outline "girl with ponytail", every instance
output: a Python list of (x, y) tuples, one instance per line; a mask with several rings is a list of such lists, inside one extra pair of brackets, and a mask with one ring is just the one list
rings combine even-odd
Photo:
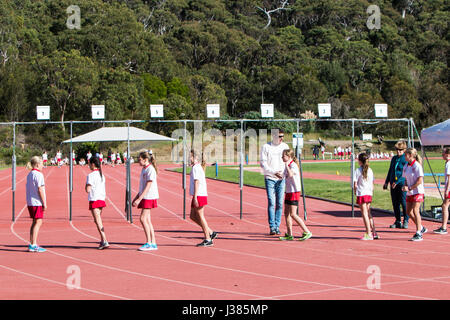
[(425, 191), (423, 182), (424, 178), (424, 174), (422, 166), (422, 159), (415, 148), (408, 148), (405, 152), (405, 160), (407, 161), (407, 165), (403, 169), (403, 176), (405, 179), (405, 184), (402, 189), (402, 190), (407, 192), (406, 205), (406, 211), (416, 225), (416, 234), (409, 240), (414, 241), (423, 241), (423, 234), (429, 231), (422, 224), (420, 212), (420, 206), (424, 199), (424, 195)]
[(369, 156), (365, 153), (361, 153), (358, 157), (358, 161), (360, 167), (356, 169), (353, 176), (354, 192), (357, 197), (356, 201), (360, 208), (363, 220), (366, 230), (365, 234), (359, 239), (364, 240), (371, 240), (379, 238), (376, 232), (373, 218), (371, 214), (371, 210), (370, 206), (372, 201), (373, 191), (373, 185), (374, 177), (372, 169), (369, 166)]
[(311, 238), (312, 234), (302, 219), (297, 214), (297, 210), (300, 197), (301, 187), (300, 179), (299, 162), (295, 155), (294, 151), (290, 149), (285, 149), (282, 154), (282, 159), (285, 164), (285, 169), (284, 173), (285, 181), (285, 215), (287, 231), (284, 237), (278, 238), (283, 241), (288, 240), (294, 240), (292, 229), (292, 219), (300, 226), (303, 231), (302, 236), (298, 239), (301, 241)]
[(151, 209), (157, 208), (157, 200), (159, 197), (157, 182), (157, 175), (156, 160), (153, 154), (149, 154), (149, 152), (145, 151), (139, 154), (139, 164), (143, 167), (140, 176), (139, 192), (133, 200), (132, 205), (134, 207), (136, 206), (141, 209), (140, 221), (143, 227), (147, 242), (137, 250), (144, 251), (157, 250), (158, 248), (156, 242), (154, 229), (151, 220)]
[(89, 208), (94, 219), (96, 226), (101, 238), (100, 244), (98, 248), (100, 250), (108, 248), (109, 246), (104, 229), (101, 217), (102, 210), (106, 205), (105, 201), (106, 197), (105, 184), (105, 178), (102, 172), (102, 167), (99, 158), (94, 156), (89, 159), (88, 163), (89, 167), (92, 172), (87, 176), (85, 187), (85, 190), (88, 194)]
[(205, 174), (206, 163), (203, 156), (203, 152), (199, 152), (191, 149), (190, 160), (192, 167), (190, 175), (190, 194), (193, 198), (192, 199), (190, 216), (191, 220), (201, 227), (206, 238), (196, 246), (213, 246), (213, 240), (217, 237), (218, 233), (210, 229), (204, 215), (204, 206), (207, 205), (207, 188)]

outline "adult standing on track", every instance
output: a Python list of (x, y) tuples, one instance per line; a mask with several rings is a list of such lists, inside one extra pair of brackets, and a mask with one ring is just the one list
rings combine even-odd
[[(395, 216), (395, 220), (394, 224), (390, 225), (390, 228), (400, 228), (407, 229), (408, 227), (409, 216), (406, 212), (406, 192), (402, 190), (402, 189), (405, 184), (405, 179), (406, 178), (402, 177), (404, 167), (407, 163), (406, 159), (404, 154), (406, 149), (406, 145), (405, 141), (398, 141), (395, 146), (397, 155), (391, 159), (390, 167), (384, 184), (383, 189), (387, 189), (388, 183), (390, 186), (390, 192)], [(401, 217), (403, 214), (403, 222), (402, 224)]]
[(262, 147), (260, 157), (260, 165), (264, 172), (265, 184), (268, 201), (268, 221), (271, 235), (281, 234), (279, 229), (281, 221), (285, 188), (284, 171), (285, 165), (282, 159), (282, 154), (284, 150), (289, 149), (288, 145), (283, 142), (284, 136), (284, 131), (281, 129), (272, 129), (272, 141), (267, 143)]

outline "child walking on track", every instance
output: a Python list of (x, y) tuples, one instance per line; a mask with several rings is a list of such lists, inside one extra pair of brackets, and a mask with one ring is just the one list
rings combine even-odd
[(282, 159), (285, 164), (285, 169), (284, 173), (285, 177), (285, 215), (287, 231), (284, 237), (280, 237), (280, 240), (294, 240), (292, 229), (292, 219), (301, 227), (303, 231), (302, 236), (298, 239), (301, 241), (311, 238), (312, 234), (309, 230), (304, 222), (297, 214), (297, 210), (300, 197), (301, 187), (300, 178), (299, 163), (295, 155), (293, 150), (287, 149), (282, 152)]
[(407, 213), (416, 225), (416, 234), (409, 240), (414, 241), (423, 241), (423, 234), (427, 232), (426, 228), (422, 226), (420, 211), (420, 206), (424, 199), (424, 193), (425, 193), (423, 181), (424, 174), (422, 166), (422, 159), (415, 148), (408, 148), (405, 153), (405, 160), (409, 163), (403, 167), (403, 176), (406, 181), (403, 191), (407, 191), (406, 208)]
[(450, 186), (449, 188), (450, 182), (450, 147), (448, 147), (443, 150), (442, 157), (446, 161), (445, 166), (445, 179), (444, 196), (444, 200), (442, 204), (442, 226), (432, 232), (439, 234), (447, 234), (447, 226), (449, 214), (450, 198)]
[(354, 184), (354, 192), (357, 197), (357, 201), (356, 201), (360, 208), (363, 220), (366, 230), (365, 235), (359, 239), (363, 240), (371, 240), (379, 238), (376, 232), (373, 218), (371, 214), (371, 210), (370, 206), (372, 201), (373, 191), (373, 185), (374, 177), (373, 172), (369, 166), (369, 156), (365, 153), (361, 153), (358, 157), (360, 167), (355, 170), (353, 182)]
[(26, 198), (29, 214), (33, 221), (30, 230), (30, 243), (28, 247), (28, 251), (33, 252), (45, 252), (46, 250), (37, 245), (37, 237), (42, 223), (44, 212), (47, 208), (44, 177), (42, 173), (43, 163), (42, 159), (38, 156), (34, 156), (27, 165), (27, 169), (31, 170), (27, 177), (26, 188)]
[(101, 217), (102, 210), (106, 205), (105, 200), (106, 196), (105, 183), (105, 178), (102, 173), (101, 164), (97, 157), (91, 157), (89, 160), (89, 167), (92, 171), (87, 177), (85, 188), (86, 192), (88, 193), (89, 209), (91, 212), (101, 238), (100, 244), (98, 248), (100, 250), (105, 249), (109, 247), (108, 241), (107, 241)]
[(144, 251), (157, 250), (157, 247), (154, 230), (151, 220), (151, 209), (157, 208), (157, 200), (159, 197), (157, 182), (157, 172), (156, 161), (154, 156), (145, 151), (139, 154), (139, 164), (143, 167), (140, 176), (140, 181), (139, 192), (133, 200), (132, 205), (142, 209), (141, 212), (140, 220), (144, 230), (147, 242), (137, 250)]
[(190, 175), (190, 194), (193, 198), (192, 199), (190, 217), (195, 223), (201, 227), (206, 238), (196, 246), (213, 246), (213, 241), (218, 235), (218, 233), (211, 230), (208, 225), (204, 215), (204, 206), (207, 205), (207, 188), (205, 176), (205, 171), (206, 164), (203, 158), (203, 155), (196, 151), (192, 150), (191, 149), (190, 160), (192, 167)]

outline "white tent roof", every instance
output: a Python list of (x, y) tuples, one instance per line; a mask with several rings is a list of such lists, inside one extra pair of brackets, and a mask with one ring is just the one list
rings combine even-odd
[(450, 119), (445, 121), (424, 129), (421, 131), (421, 135), (422, 145), (427, 146), (446, 146), (450, 145)]
[[(104, 127), (79, 136), (71, 139), (69, 139), (64, 141), (64, 143), (68, 143), (91, 142), (100, 142), (123, 141), (128, 141), (128, 127)], [(129, 134), (129, 141), (177, 141), (174, 139), (154, 133), (134, 127), (130, 127)]]

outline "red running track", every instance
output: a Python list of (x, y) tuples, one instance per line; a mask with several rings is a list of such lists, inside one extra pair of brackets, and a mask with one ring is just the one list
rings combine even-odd
[[(99, 237), (89, 211), (84, 185), (88, 168), (74, 167), (73, 222), (69, 222), (68, 168), (49, 167), (44, 170), (49, 207), (39, 236), (39, 244), (49, 251), (39, 254), (26, 252), (28, 242), (30, 221), (25, 205), (25, 178), (28, 172), (23, 168), (18, 168), (16, 198), (16, 223), (11, 223), (11, 209), (10, 170), (0, 171), (0, 200), (4, 208), (0, 223), (0, 299), (157, 299), (172, 300), (331, 299), (450, 299), (450, 246), (448, 235), (425, 234), (423, 243), (407, 241), (413, 236), (413, 226), (408, 230), (388, 229), (393, 220), (391, 216), (374, 213), (380, 239), (372, 241), (357, 240), (363, 233), (363, 224), (359, 215), (352, 219), (350, 207), (307, 198), (308, 222), (314, 237), (304, 242), (283, 242), (268, 234), (265, 191), (247, 186), (244, 192), (244, 220), (239, 220), (239, 190), (238, 185), (208, 180), (209, 204), (205, 209), (206, 217), (212, 229), (220, 232), (213, 248), (195, 248), (202, 238), (201, 229), (188, 219), (183, 220), (183, 193), (180, 174), (166, 171), (162, 165), (158, 176), (160, 197), (157, 209), (152, 211), (152, 221), (155, 228), (159, 251), (137, 252), (145, 239), (140, 223), (137, 209), (133, 210), (134, 224), (126, 222), (124, 210), (125, 186), (125, 167), (104, 167), (107, 184), (107, 205), (103, 213), (104, 226), (111, 248), (101, 251), (97, 250)], [(132, 165), (132, 182), (133, 196), (137, 193), (140, 166)], [(372, 265), (379, 271), (380, 287), (370, 286), (373, 275), (367, 271)], [(80, 288), (73, 288), (73, 270), (78, 271)], [(437, 223), (424, 221), (424, 225), (430, 230), (439, 227)], [(300, 229), (294, 226), (294, 232), (299, 235)], [(286, 230), (282, 221), (282, 233)]]

